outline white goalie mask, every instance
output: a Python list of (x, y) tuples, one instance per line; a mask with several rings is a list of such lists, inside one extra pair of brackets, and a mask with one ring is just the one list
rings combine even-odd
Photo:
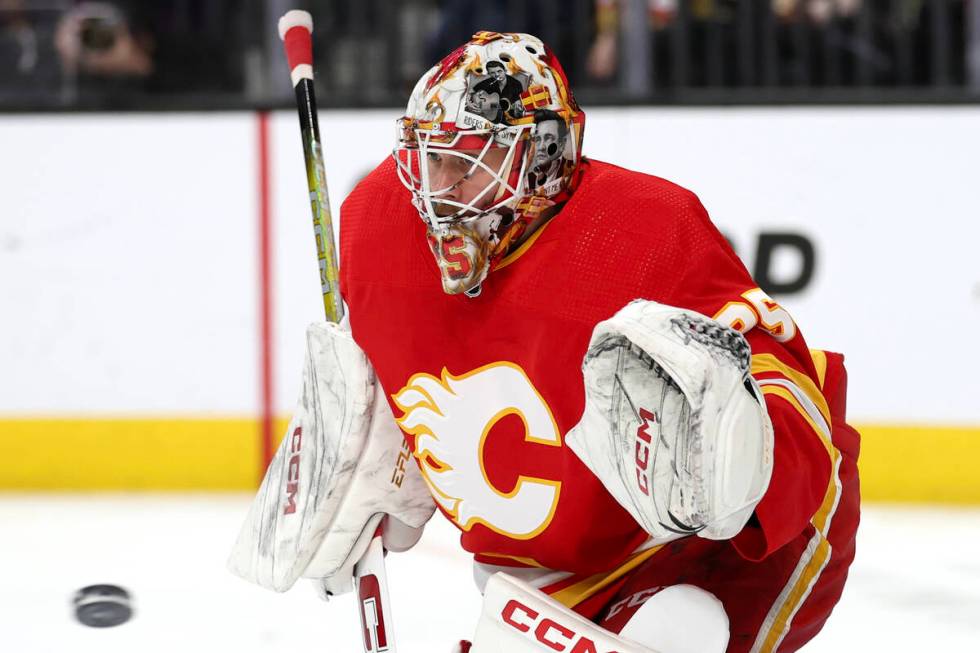
[(575, 103), (560, 65), (543, 43), (532, 35), (480, 32), (426, 73), (412, 92), (405, 116), (398, 120), (398, 145), (393, 153), (401, 181), (412, 193), (415, 206), (426, 225), (429, 244), (438, 265), (445, 293), (476, 295), (487, 274), (542, 211), (567, 198), (579, 162), (585, 115)]

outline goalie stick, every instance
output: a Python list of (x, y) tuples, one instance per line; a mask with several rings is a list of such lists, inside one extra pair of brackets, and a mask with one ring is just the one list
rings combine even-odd
[(280, 36), (283, 41), (296, 96), (316, 245), (325, 313), (328, 321), (337, 323), (342, 320), (344, 313), (343, 303), (339, 293), (336, 251), (334, 245), (332, 220), (329, 203), (313, 80), (312, 35), (313, 23), (311, 13), (299, 10), (292, 10), (281, 16), (278, 26)]
[[(313, 80), (312, 34), (313, 22), (311, 14), (301, 10), (292, 10), (282, 16), (278, 22), (279, 35), (283, 41), (295, 91), (302, 139), (325, 313), (327, 320), (336, 323), (342, 321), (344, 309), (338, 286), (338, 269), (321, 142), (318, 125), (317, 109)], [(382, 541), (382, 526), (379, 524), (367, 551), (354, 568), (354, 582), (360, 616), (364, 653), (395, 653), (389, 596)]]

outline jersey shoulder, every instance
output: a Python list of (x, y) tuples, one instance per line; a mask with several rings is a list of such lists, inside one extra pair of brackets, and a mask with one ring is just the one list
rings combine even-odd
[(685, 205), (691, 201), (697, 201), (696, 195), (690, 190), (659, 176), (628, 169), (614, 164), (594, 159), (586, 159), (586, 170), (580, 187), (599, 186), (630, 197), (641, 197), (661, 201), (666, 206), (675, 205)]
[(600, 212), (608, 227), (662, 240), (673, 238), (687, 238), (695, 234), (713, 234), (717, 232), (699, 198), (694, 192), (664, 178), (623, 168), (615, 165), (591, 159), (575, 193), (582, 209), (589, 212)]
[(698, 297), (697, 290), (710, 282), (711, 298), (720, 289), (726, 293), (751, 287), (750, 277), (712, 222), (695, 194), (688, 189), (658, 177), (637, 172), (591, 159), (585, 165), (568, 202), (544, 229), (537, 241), (511, 273), (511, 287), (521, 287), (511, 296), (525, 298), (524, 304), (594, 325), (597, 320), (605, 319), (634, 299), (640, 298), (705, 312), (718, 310)]
[[(571, 219), (568, 230), (575, 238), (596, 242), (595, 233), (606, 234), (600, 241), (605, 248), (621, 253), (628, 252), (640, 267), (655, 259), (659, 275), (669, 270), (675, 274), (709, 260), (714, 262), (713, 267), (731, 268), (730, 274), (738, 275), (745, 270), (728, 242), (712, 222), (697, 195), (689, 189), (657, 176), (641, 173), (600, 161), (590, 160), (568, 206)], [(623, 256), (609, 257), (622, 261)]]

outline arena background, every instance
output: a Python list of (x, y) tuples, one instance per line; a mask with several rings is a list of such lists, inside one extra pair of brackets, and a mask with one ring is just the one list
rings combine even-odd
[[(5, 389), (0, 397), (0, 483), (21, 489), (245, 489), (257, 480), (264, 449), (264, 387), (273, 388), (269, 412), (282, 424), (298, 394), (305, 328), (321, 311), (295, 115), (284, 111), (264, 113), (6, 116), (0, 119), (0, 140), (4, 147), (5, 220), (0, 263), (0, 304), (10, 311), (0, 327)], [(586, 155), (671, 179), (695, 190), (756, 278), (796, 317), (812, 346), (845, 352), (850, 373), (849, 415), (863, 434), (861, 470), (867, 500), (980, 502), (980, 408), (974, 371), (980, 367), (980, 356), (971, 336), (980, 317), (980, 287), (974, 251), (980, 236), (980, 221), (974, 219), (980, 109), (973, 107), (603, 108), (588, 112)], [(321, 116), (334, 212), (358, 178), (388, 155), (396, 110), (326, 111)], [(270, 338), (262, 332), (264, 312), (273, 323)], [(268, 174), (267, 211), (263, 211), (263, 173)]]
[[(334, 217), (353, 184), (389, 154), (408, 88), (436, 56), (477, 29), (536, 30), (556, 46), (587, 116), (585, 155), (670, 179), (695, 191), (758, 281), (795, 317), (812, 347), (844, 352), (850, 376), (848, 416), (863, 434), (860, 467), (865, 514), (853, 580), (827, 632), (809, 650), (969, 650), (979, 639), (980, 579), (971, 545), (980, 535), (980, 346), (980, 287), (977, 155), (980, 150), (980, 3), (965, 0), (652, 0), (321, 2), (262, 0), (151, 3), (0, 0), (0, 518), (5, 536), (0, 547), (0, 623), (17, 650), (174, 650), (187, 626), (201, 646), (254, 652), (308, 646), (310, 632), (354, 651), (354, 627), (305, 596), (282, 602), (229, 577), (221, 564), (298, 394), (306, 325), (322, 316), (297, 120), (274, 20), (294, 5), (314, 11), (320, 117)], [(70, 592), (84, 583), (114, 581), (134, 587), (144, 601), (140, 621), (122, 635), (80, 634), (66, 607)], [(454, 570), (460, 604), (475, 618), (479, 606), (448, 526), (432, 524), (414, 560)], [(433, 624), (450, 624), (461, 637), (458, 617), (437, 613), (398, 588), (414, 641), (445, 649), (450, 641)], [(71, 39), (111, 56), (87, 68)], [(394, 555), (392, 577), (421, 579)], [(87, 33), (64, 27), (80, 19), (93, 21)], [(251, 628), (271, 616), (276, 626)]]

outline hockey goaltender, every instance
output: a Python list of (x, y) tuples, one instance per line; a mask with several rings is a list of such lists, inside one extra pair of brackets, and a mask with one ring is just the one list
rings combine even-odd
[(585, 119), (556, 57), (533, 35), (480, 32), (428, 71), (411, 94), (393, 155), (360, 183), (342, 205), (340, 289), (349, 310), (349, 323), (310, 325), (304, 389), (291, 424), (232, 555), (231, 567), (243, 577), (280, 591), (307, 576), (327, 595), (350, 591), (352, 571), (382, 519), (386, 548), (408, 550), (436, 509), (459, 529), (461, 546), (472, 555), (485, 605), (477, 630), (456, 648), (480, 653), (537, 651), (790, 653), (819, 633), (843, 591), (858, 523), (857, 432), (845, 423), (846, 378), (842, 355), (811, 349), (790, 314), (757, 286), (692, 192), (662, 179), (582, 156)]

